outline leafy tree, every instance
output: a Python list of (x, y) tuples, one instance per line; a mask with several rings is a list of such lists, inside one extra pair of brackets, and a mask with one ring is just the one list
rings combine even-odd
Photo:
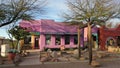
[(19, 41), (25, 38), (26, 38), (26, 36), (30, 35), (29, 32), (28, 33), (26, 29), (19, 26), (15, 26), (15, 27), (8, 30), (8, 33), (17, 40), (17, 43), (16, 50), (19, 44)]
[[(90, 59), (89, 63), (91, 64), (92, 58), (92, 50), (91, 35), (91, 25), (105, 25), (105, 22), (110, 19), (115, 17), (119, 17), (120, 15), (120, 10), (119, 12), (120, 8), (117, 6), (120, 6), (119, 1), (117, 0), (70, 0), (72, 1), (68, 0), (67, 3), (69, 11), (69, 13), (64, 13), (64, 18), (68, 21), (70, 21), (70, 24), (75, 25), (79, 25), (79, 29), (78, 30), (81, 28), (83, 28), (87, 26), (88, 28), (88, 36), (89, 52), (89, 61)], [(81, 55), (81, 53), (80, 53), (79, 54), (79, 58)], [(79, 51), (80, 52), (80, 45), (79, 47)], [(79, 39), (78, 42), (80, 41)], [(80, 34), (79, 32), (78, 34)]]
[(40, 13), (44, 11), (44, 7), (46, 3), (45, 1), (39, 0), (0, 0), (0, 27), (10, 24), (16, 22), (21, 19), (27, 20), (34, 19), (32, 18), (36, 16), (34, 15), (38, 15), (36, 14), (40, 15)]

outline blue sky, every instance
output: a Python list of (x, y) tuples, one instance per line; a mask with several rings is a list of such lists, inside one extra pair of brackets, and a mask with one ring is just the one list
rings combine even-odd
[[(61, 15), (63, 13), (61, 12), (67, 11), (67, 6), (65, 4), (66, 0), (47, 0), (48, 4), (47, 2), (46, 9), (45, 8), (46, 12), (44, 15), (39, 15), (41, 16), (36, 19), (52, 19), (56, 21), (60, 22), (64, 20)], [(0, 28), (0, 36), (4, 37), (9, 38), (6, 32), (6, 29), (4, 28)], [(116, 19), (118, 20), (112, 20), (114, 24), (115, 21), (116, 22), (120, 21), (120, 20)]]
[(52, 19), (56, 21), (60, 21), (59, 22), (63, 21), (63, 19), (61, 15), (61, 13), (67, 10), (67, 8), (65, 4), (66, 0), (48, 0), (47, 3), (48, 1), (48, 5), (46, 5), (46, 10), (45, 8), (46, 12), (45, 15), (40, 15), (42, 16), (39, 18), (43, 19), (41, 18), (46, 19)]
[[(47, 4), (45, 8), (47, 9), (45, 9), (46, 11), (45, 10), (46, 13), (36, 18), (39, 19), (52, 19), (59, 22), (63, 21), (63, 18), (60, 16), (61, 12), (66, 11), (67, 7), (65, 5), (65, 0), (47, 0)], [(9, 38), (7, 33), (6, 32), (6, 28), (0, 28), (0, 36), (7, 38)]]

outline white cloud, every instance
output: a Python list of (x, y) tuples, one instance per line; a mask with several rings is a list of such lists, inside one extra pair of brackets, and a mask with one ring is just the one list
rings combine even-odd
[(41, 16), (37, 18), (42, 19), (52, 19), (56, 21), (63, 21), (63, 18), (60, 16), (64, 13), (63, 12), (67, 11), (67, 7), (65, 3), (67, 1), (65, 0), (47, 0), (48, 3), (46, 7), (46, 12), (48, 12), (44, 15), (41, 15)]
[(114, 18), (109, 20), (106, 22), (106, 26), (107, 25), (111, 23), (112, 26), (110, 27), (114, 28), (119, 25), (117, 24), (120, 24), (120, 19), (116, 18)]
[(66, 0), (48, 0), (48, 7), (51, 8), (58, 10), (66, 10), (67, 8), (66, 3), (65, 5)]

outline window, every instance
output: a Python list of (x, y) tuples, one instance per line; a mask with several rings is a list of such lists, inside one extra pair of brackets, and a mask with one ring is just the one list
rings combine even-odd
[(31, 37), (30, 36), (26, 36), (28, 37), (24, 38), (24, 42), (25, 44), (29, 44), (31, 41)]
[(74, 35), (74, 44), (78, 44), (78, 39), (77, 35)]
[(60, 45), (61, 43), (60, 38), (61, 40), (61, 36), (60, 35), (56, 35), (55, 44), (56, 45)]
[(70, 44), (70, 35), (65, 35), (65, 45)]
[(48, 35), (47, 33), (45, 40), (46, 39), (45, 43), (47, 44), (45, 45), (50, 45), (51, 39), (51, 35)]

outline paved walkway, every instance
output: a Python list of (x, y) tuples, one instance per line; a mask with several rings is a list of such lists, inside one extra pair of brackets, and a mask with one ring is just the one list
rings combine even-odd
[(39, 60), (39, 52), (34, 52), (36, 53), (30, 53), (30, 55), (26, 57), (24, 57), (22, 63), (21, 61), (20, 65), (32, 65), (41, 64), (41, 62)]
[[(23, 57), (21, 63), (19, 65), (23, 66), (24, 65), (32, 65), (41, 64), (39, 60), (39, 51), (37, 50), (32, 50), (34, 51), (31, 50), (29, 55), (25, 57)], [(0, 67), (11, 66), (15, 66), (12, 61), (8, 61), (7, 58), (5, 62), (4, 60), (4, 64), (0, 64)]]

